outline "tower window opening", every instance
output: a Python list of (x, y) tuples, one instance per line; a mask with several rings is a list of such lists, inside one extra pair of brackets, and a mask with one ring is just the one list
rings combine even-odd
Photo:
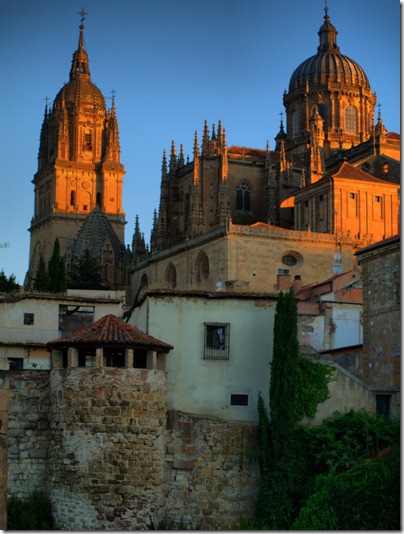
[(84, 140), (84, 146), (85, 150), (92, 150), (92, 136), (91, 131), (87, 130), (85, 131)]
[(75, 207), (76, 203), (76, 193), (73, 189), (70, 193), (70, 206)]
[(236, 211), (251, 211), (251, 194), (250, 189), (247, 183), (243, 182), (243, 183), (239, 184), (236, 190)]
[(345, 130), (348, 134), (349, 133), (357, 134), (357, 113), (356, 109), (352, 106), (348, 106), (345, 110)]
[(101, 207), (101, 193), (97, 193), (96, 196), (96, 202), (97, 206)]

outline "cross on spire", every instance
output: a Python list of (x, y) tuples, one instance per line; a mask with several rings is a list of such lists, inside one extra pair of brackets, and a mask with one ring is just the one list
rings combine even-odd
[(284, 114), (282, 110), (279, 114), (281, 118), (281, 124), (283, 121), (283, 116)]
[(89, 13), (85, 12), (85, 11), (83, 7), (81, 11), (76, 14), (79, 14), (81, 17), (81, 25), (83, 25), (85, 18), (85, 16)]

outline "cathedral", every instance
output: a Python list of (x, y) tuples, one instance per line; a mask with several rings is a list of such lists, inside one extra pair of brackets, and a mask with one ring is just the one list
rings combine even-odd
[(400, 135), (386, 130), (379, 111), (375, 118), (376, 98), (365, 72), (357, 62), (342, 54), (337, 43), (337, 33), (326, 7), (323, 22), (318, 32), (319, 45), (315, 54), (301, 63), (292, 74), (283, 98), (286, 115), (285, 126), (281, 120), (273, 151), (268, 144), (264, 147), (227, 146), (225, 125), (220, 121), (210, 127), (206, 121), (200, 135), (195, 131), (192, 160), (185, 160), (182, 145), (178, 154), (174, 143), (162, 159), (160, 204), (154, 215), (150, 244), (146, 243), (137, 218), (130, 251), (124, 244), (125, 213), (122, 208), (122, 184), (125, 171), (120, 159), (119, 133), (114, 101), (108, 110), (102, 92), (91, 81), (88, 55), (84, 47), (84, 12), (81, 19), (78, 47), (73, 55), (69, 80), (58, 93), (52, 106), (46, 106), (41, 132), (37, 172), (34, 177), (35, 209), (31, 224), (30, 258), (28, 279), (34, 278), (41, 254), (48, 262), (57, 237), (69, 272), (86, 251), (100, 264), (104, 288), (131, 288), (132, 297), (147, 289), (267, 291), (269, 275), (273, 278), (281, 271), (287, 271), (309, 283), (353, 267), (355, 251), (361, 247), (399, 233)]

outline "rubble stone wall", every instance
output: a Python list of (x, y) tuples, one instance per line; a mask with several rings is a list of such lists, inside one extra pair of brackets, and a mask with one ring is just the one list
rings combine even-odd
[(51, 499), (56, 529), (66, 530), (145, 530), (162, 525), (208, 530), (237, 528), (241, 517), (246, 518), (252, 514), (258, 479), (258, 464), (250, 458), (255, 446), (256, 428), (253, 424), (167, 411), (165, 374), (161, 371), (114, 368), (72, 368), (47, 371), (15, 371), (10, 373), (9, 406), (8, 494), (27, 499), (35, 490), (41, 490)]
[(49, 419), (50, 408), (49, 371), (25, 370), (23, 371), (9, 371), (8, 433), (8, 494), (27, 499), (35, 490), (47, 492), (50, 433)]

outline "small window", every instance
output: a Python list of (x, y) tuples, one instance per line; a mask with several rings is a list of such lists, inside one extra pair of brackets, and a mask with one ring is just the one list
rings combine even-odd
[(32, 313), (24, 313), (24, 325), (34, 325), (34, 314)]
[(351, 193), (353, 192), (349, 193), (349, 198), (353, 200), (357, 199), (356, 198), (356, 193)]
[(204, 355), (204, 359), (229, 359), (229, 333), (230, 325), (225, 323), (205, 323), (205, 332)]
[(76, 201), (76, 193), (73, 189), (70, 193), (70, 206), (75, 207)]
[(248, 406), (249, 402), (248, 403), (249, 399), (247, 394), (231, 394), (230, 397), (230, 405), (233, 406)]
[(22, 370), (23, 368), (23, 358), (8, 358), (10, 370)]
[(377, 203), (381, 203), (381, 196), (375, 196), (375, 202)]

